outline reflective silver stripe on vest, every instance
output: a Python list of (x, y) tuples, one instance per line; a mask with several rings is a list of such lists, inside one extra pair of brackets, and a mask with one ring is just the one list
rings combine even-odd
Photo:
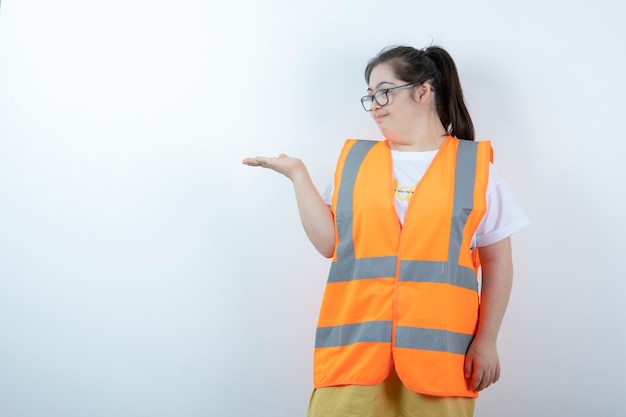
[(410, 282), (423, 282), (446, 283), (471, 290), (478, 291), (478, 284), (475, 271), (471, 268), (460, 265), (443, 262), (427, 261), (401, 261), (400, 272), (400, 280)]
[(474, 207), (474, 194), (476, 175), (476, 161), (478, 149), (478, 143), (466, 140), (460, 140), (458, 145), (455, 176), (453, 216), (452, 222), (448, 262), (458, 264), (463, 236), (463, 232), (469, 215)]
[(444, 330), (427, 329), (401, 326), (396, 326), (396, 347), (401, 348), (408, 348), (425, 350), (446, 352), (465, 355), (473, 339), (473, 335), (453, 332)]
[(331, 264), (329, 275), (328, 282), (338, 282), (372, 278), (395, 277), (396, 271), (396, 257), (369, 257), (371, 258), (353, 259), (341, 259)]
[(345, 346), (361, 342), (382, 342), (387, 343), (391, 342), (392, 326), (392, 321), (371, 321), (361, 323), (317, 328), (316, 333), (316, 339), (315, 348), (321, 348)]
[(474, 206), (474, 194), (476, 171), (476, 161), (478, 146), (476, 142), (465, 140), (460, 140), (458, 146), (455, 177), (453, 211), (450, 234), (447, 262), (411, 261), (402, 261), (400, 269), (400, 280), (412, 282), (433, 282), (446, 283), (468, 289), (478, 291), (478, 285), (475, 273), (473, 269), (458, 264), (460, 255), (464, 229), (468, 218)]
[(366, 155), (378, 142), (372, 141), (358, 140), (350, 149), (346, 157), (343, 168), (338, 192), (335, 216), (336, 225), (340, 241), (337, 247), (337, 261), (332, 263), (329, 274), (328, 283), (341, 282), (361, 279), (385, 277), (394, 277), (396, 273), (396, 257), (384, 257), (355, 259), (353, 236), (353, 199), (354, 187), (359, 169)]

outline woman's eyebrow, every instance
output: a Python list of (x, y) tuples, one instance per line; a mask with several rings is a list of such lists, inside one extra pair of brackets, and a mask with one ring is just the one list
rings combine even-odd
[[(385, 81), (382, 81), (375, 86), (376, 90), (378, 90), (379, 89), (381, 85), (385, 84), (389, 84), (394, 85), (394, 83)], [(370, 88), (368, 88), (367, 91), (374, 91)]]

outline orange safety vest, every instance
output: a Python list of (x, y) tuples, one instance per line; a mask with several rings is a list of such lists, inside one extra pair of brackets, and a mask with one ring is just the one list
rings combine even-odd
[(391, 153), (387, 141), (348, 140), (339, 156), (332, 205), (335, 218), (336, 240), (335, 250), (318, 322), (314, 360), (314, 382), (316, 388), (344, 385), (373, 385), (384, 381), (394, 364), (398, 375), (408, 389), (427, 395), (477, 397), (476, 393), (468, 388), (464, 375), (464, 359), (477, 327), (479, 301), (477, 276), (479, 265), (477, 253), (470, 248), (471, 241), (486, 210), (486, 192), (492, 151), (490, 142), (461, 140), (450, 136), (445, 140), (411, 198), (402, 227), (395, 210)]

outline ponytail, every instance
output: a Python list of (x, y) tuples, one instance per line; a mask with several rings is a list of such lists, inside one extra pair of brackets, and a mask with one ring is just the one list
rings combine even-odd
[(440, 47), (433, 46), (425, 49), (424, 54), (433, 61), (438, 70), (440, 77), (438, 84), (434, 86), (437, 99), (437, 110), (443, 125), (448, 129), (448, 133), (460, 139), (475, 140), (475, 133), (473, 123), (464, 102), (463, 94), (456, 66), (452, 58), (449, 53)]
[(432, 46), (421, 51), (404, 45), (385, 49), (369, 62), (365, 70), (365, 78), (368, 83), (373, 68), (382, 63), (389, 63), (398, 78), (409, 83), (419, 83), (430, 82), (435, 93), (437, 112), (442, 124), (449, 134), (460, 139), (475, 140), (475, 135), (473, 123), (464, 102), (462, 90), (455, 63), (450, 55), (442, 47)]

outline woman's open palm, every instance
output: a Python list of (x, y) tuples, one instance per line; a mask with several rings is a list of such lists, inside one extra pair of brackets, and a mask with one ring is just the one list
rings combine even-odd
[(290, 157), (284, 154), (281, 154), (277, 157), (263, 157), (261, 156), (245, 158), (242, 162), (246, 165), (251, 166), (258, 166), (271, 169), (284, 175), (291, 179), (293, 179), (294, 174), (305, 167), (303, 163), (300, 159)]

